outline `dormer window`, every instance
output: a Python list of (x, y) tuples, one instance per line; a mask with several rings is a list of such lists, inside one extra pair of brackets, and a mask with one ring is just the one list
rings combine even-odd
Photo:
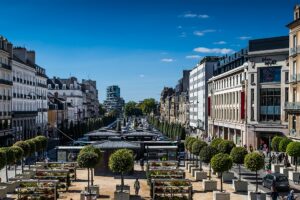
[(58, 84), (55, 84), (55, 89), (58, 90), (59, 88)]
[(63, 84), (62, 89), (65, 90), (66, 90), (66, 84)]
[(51, 84), (48, 84), (48, 89), (52, 89), (51, 86)]
[(70, 84), (70, 89), (74, 89), (74, 85), (72, 84)]

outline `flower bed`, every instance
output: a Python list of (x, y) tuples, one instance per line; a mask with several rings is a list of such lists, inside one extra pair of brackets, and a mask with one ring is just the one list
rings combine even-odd
[(35, 175), (35, 179), (48, 180), (58, 180), (59, 182), (57, 186), (57, 189), (60, 190), (64, 190), (68, 191), (68, 187), (70, 186), (71, 182), (69, 172), (69, 170), (55, 170), (49, 169), (51, 170), (44, 169), (40, 169), (38, 170), (37, 170)]
[(185, 172), (183, 170), (177, 169), (173, 170), (167, 169), (156, 169), (152, 170), (148, 170), (146, 174), (147, 176), (148, 184), (150, 184), (152, 179), (184, 179), (185, 177)]
[(150, 194), (153, 199), (183, 199), (192, 200), (192, 186), (190, 180), (182, 179), (152, 179), (151, 183), (151, 187)]
[(76, 171), (78, 167), (78, 166), (77, 162), (47, 162), (37, 162), (37, 165), (39, 165), (43, 166), (44, 169), (60, 169), (69, 170), (70, 179), (72, 180), (76, 180)]
[(147, 170), (164, 169), (178, 169), (178, 161), (149, 161), (147, 166)]
[(42, 200), (56, 200), (58, 197), (57, 191), (56, 189), (58, 182), (57, 180), (22, 180), (21, 179), (19, 187), (15, 190), (17, 190), (17, 198), (20, 200), (31, 200), (35, 199)]

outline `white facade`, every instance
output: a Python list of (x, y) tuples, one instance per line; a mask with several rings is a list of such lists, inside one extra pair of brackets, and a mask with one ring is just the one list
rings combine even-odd
[(216, 62), (217, 58), (215, 57), (209, 58), (211, 57), (206, 57), (193, 69), (191, 70), (189, 80), (189, 98), (190, 104), (189, 109), (190, 117), (189, 115), (190, 124), (190, 128), (194, 129), (194, 133), (199, 134), (206, 134), (207, 130), (207, 100), (208, 94), (207, 89), (207, 85), (206, 83), (208, 79), (212, 77), (213, 71), (213, 66)]

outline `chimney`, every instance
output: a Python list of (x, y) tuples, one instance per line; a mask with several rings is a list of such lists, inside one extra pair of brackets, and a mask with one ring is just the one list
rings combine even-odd
[(294, 8), (294, 20), (296, 20), (300, 18), (300, 6), (298, 5), (297, 4)]
[(21, 47), (18, 47), (14, 48), (13, 52), (16, 57), (17, 57), (25, 63), (27, 62), (27, 52), (26, 48)]
[(32, 51), (27, 51), (27, 58), (28, 60), (31, 64), (35, 64), (35, 51), (34, 51), (30, 50)]
[(8, 43), (7, 46), (7, 50), (9, 53), (10, 57), (13, 57), (13, 47), (12, 43)]

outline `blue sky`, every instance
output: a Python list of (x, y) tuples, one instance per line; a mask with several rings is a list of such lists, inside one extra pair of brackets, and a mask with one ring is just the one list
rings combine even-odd
[(0, 0), (1, 7), (0, 18), (0, 34), (6, 37), (16, 46), (23, 46), (35, 50), (38, 64), (46, 68), (49, 77), (56, 76), (63, 78), (72, 75), (82, 79), (92, 78), (96, 80), (99, 89), (101, 102), (105, 97), (105, 89), (108, 85), (117, 84), (121, 87), (121, 95), (127, 100), (140, 100), (150, 97), (158, 99), (163, 86), (174, 86), (181, 75), (181, 70), (193, 68), (200, 58), (206, 55), (220, 55), (232, 52), (246, 46), (249, 39), (287, 35), (289, 30), (284, 26), (292, 20), (292, 11), (297, 0), (140, 0), (18, 0)]

